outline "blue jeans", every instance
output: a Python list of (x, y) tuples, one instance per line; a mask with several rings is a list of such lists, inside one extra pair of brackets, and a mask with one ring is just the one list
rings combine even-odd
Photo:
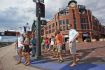
[(35, 55), (36, 53), (36, 47), (34, 45), (32, 48), (32, 55)]

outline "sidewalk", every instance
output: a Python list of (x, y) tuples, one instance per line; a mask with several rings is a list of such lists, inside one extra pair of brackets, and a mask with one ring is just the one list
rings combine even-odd
[[(105, 53), (104, 55), (105, 51), (104, 52), (105, 48), (105, 43), (103, 42), (95, 42), (93, 43), (79, 43), (78, 42), (77, 47), (78, 52), (77, 50), (78, 55), (77, 53), (78, 57), (82, 60), (80, 60), (78, 65), (74, 67), (70, 67), (69, 65), (71, 64), (72, 60), (71, 60), (72, 58), (70, 54), (69, 53), (69, 52), (65, 54), (63, 54), (64, 58), (64, 62), (62, 63), (60, 63), (56, 60), (58, 59), (52, 58), (50, 53), (45, 53), (43, 52), (42, 54), (43, 56), (41, 60), (33, 60), (35, 59), (31, 58), (31, 65), (29, 66), (36, 68), (36, 67), (41, 69), (44, 70), (100, 70), (101, 67), (101, 70), (105, 70)], [(24, 60), (23, 61), (24, 63)]]
[(14, 44), (9, 46), (1, 48), (0, 49), (0, 70), (39, 70), (41, 69), (30, 67), (32, 66), (24, 66), (23, 64), (15, 65), (17, 63), (15, 59), (14, 60), (14, 56), (16, 56), (16, 51), (14, 47)]
[[(16, 64), (16, 59), (15, 61), (14, 56), (16, 56), (16, 53), (14, 47), (14, 43), (13, 45), (1, 48), (0, 49), (0, 63), (2, 63), (2, 65), (0, 65), (2, 69), (0, 69), (1, 70), (105, 70), (105, 42), (96, 42), (92, 43), (81, 43), (77, 44), (77, 49), (78, 57), (81, 59), (78, 65), (74, 67), (70, 67), (69, 64), (71, 64), (72, 60), (70, 59), (72, 59), (70, 53), (69, 55), (69, 51), (66, 55), (62, 55), (64, 56), (64, 62), (62, 63), (60, 63), (56, 60), (58, 59), (51, 58), (51, 56), (49, 53), (45, 53), (41, 54), (43, 55), (43, 58), (40, 60), (36, 60), (33, 58), (31, 58), (31, 65), (29, 66), (25, 66), (22, 64), (18, 65), (14, 65)], [(23, 60), (22, 60), (23, 62), (25, 61)]]
[(66, 55), (62, 55), (64, 56), (64, 61), (63, 63), (59, 63), (56, 59), (51, 58), (51, 55), (48, 53), (43, 53), (43, 55), (45, 59), (40, 60), (40, 61), (35, 60), (33, 61), (32, 59), (31, 64), (32, 67), (37, 67), (47, 70), (105, 70), (105, 43), (103, 42), (93, 42), (91, 43), (78, 43), (77, 46), (77, 54), (80, 59), (79, 64), (77, 66), (73, 67), (73, 68), (69, 66), (71, 64), (72, 60), (71, 60), (72, 58), (70, 54), (69, 55), (69, 51)]

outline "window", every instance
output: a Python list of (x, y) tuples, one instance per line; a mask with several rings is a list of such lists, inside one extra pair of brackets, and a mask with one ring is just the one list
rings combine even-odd
[(49, 25), (49, 29), (51, 29), (51, 25)]
[(70, 28), (70, 26), (69, 19), (66, 19), (66, 29), (69, 30)]
[(52, 33), (56, 32), (55, 31), (55, 29), (52, 29)]
[(81, 24), (81, 29), (86, 29), (86, 24)]
[(56, 21), (56, 25), (57, 27), (57, 23)]
[(63, 31), (62, 26), (60, 26), (60, 31)]
[(62, 20), (63, 23), (61, 24), (65, 24), (65, 22), (66, 21)]
[(81, 18), (80, 21), (82, 23), (87, 23), (87, 19), (85, 18)]
[(49, 35), (51, 32), (51, 30), (49, 30)]
[(54, 23), (53, 22), (52, 27), (54, 27)]
[(45, 30), (47, 30), (47, 27), (45, 27)]
[(48, 34), (48, 31), (46, 31), (46, 34)]
[(65, 21), (63, 20), (59, 20), (59, 24), (61, 25), (65, 24)]
[(62, 29), (65, 31), (65, 27), (64, 25)]
[(59, 20), (59, 24), (61, 25), (62, 24), (62, 20)]
[(66, 20), (66, 24), (69, 24), (69, 20), (67, 18)]

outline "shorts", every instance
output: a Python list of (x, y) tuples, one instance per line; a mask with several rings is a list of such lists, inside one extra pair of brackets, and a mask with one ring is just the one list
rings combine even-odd
[(62, 45), (62, 50), (66, 50), (65, 44)]
[(53, 51), (57, 51), (57, 48), (54, 44), (53, 49)]
[(23, 49), (23, 46), (19, 46), (18, 48), (17, 46), (17, 52), (18, 52)]
[(49, 44), (45, 44), (45, 48), (49, 49), (47, 48), (49, 48)]
[(58, 44), (57, 47), (58, 52), (61, 53), (62, 51), (62, 45)]
[(69, 43), (70, 54), (71, 53), (72, 54), (76, 54), (76, 41), (75, 41), (71, 43)]
[(23, 52), (30, 52), (30, 50), (29, 45), (25, 45), (24, 48)]

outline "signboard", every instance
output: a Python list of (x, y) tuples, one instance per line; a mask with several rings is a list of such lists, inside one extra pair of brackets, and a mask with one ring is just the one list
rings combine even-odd
[(82, 33), (83, 37), (89, 37), (89, 33), (88, 32), (84, 32)]
[(41, 20), (41, 25), (46, 25), (47, 23), (47, 21), (45, 20)]
[(83, 36), (84, 37), (88, 37), (89, 36), (88, 33), (84, 33)]

